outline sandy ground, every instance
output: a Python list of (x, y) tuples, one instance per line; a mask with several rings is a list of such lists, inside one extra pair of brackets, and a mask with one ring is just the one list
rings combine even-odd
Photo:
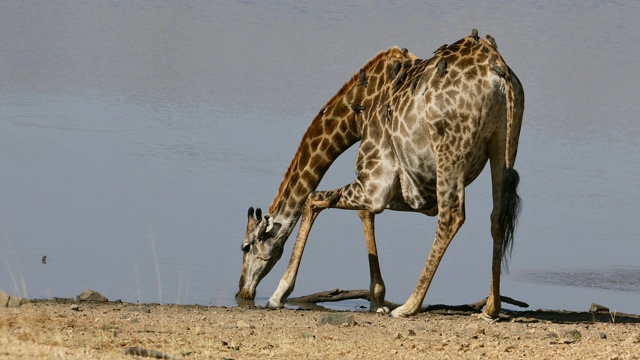
[(0, 359), (132, 359), (136, 356), (176, 359), (300, 359), (304, 358), (323, 359), (412, 359), (419, 358), (432, 359), (516, 359), (636, 359), (640, 357), (640, 316), (625, 314), (597, 314), (556, 311), (509, 312), (504, 320), (490, 323), (469, 312), (437, 311), (423, 313), (413, 317), (398, 319), (366, 312), (343, 312), (316, 310), (285, 309), (272, 311), (254, 307), (240, 308), (146, 304), (142, 305), (115, 302), (101, 303), (79, 303), (69, 300), (31, 301), (17, 308), (0, 308)]

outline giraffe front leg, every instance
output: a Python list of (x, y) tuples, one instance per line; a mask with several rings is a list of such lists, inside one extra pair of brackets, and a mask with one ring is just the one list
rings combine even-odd
[(298, 233), (289, 263), (282, 278), (276, 290), (268, 301), (266, 307), (270, 309), (282, 308), (286, 300), (293, 291), (295, 286), (296, 277), (309, 233), (314, 222), (321, 211), (334, 205), (338, 200), (340, 196), (340, 191), (332, 191), (312, 192), (306, 200)]
[(388, 313), (389, 309), (384, 306), (384, 302), (386, 290), (382, 277), (378, 259), (377, 248), (375, 238), (375, 230), (374, 221), (375, 215), (371, 212), (367, 210), (357, 210), (362, 222), (368, 255), (370, 271), (370, 312)]

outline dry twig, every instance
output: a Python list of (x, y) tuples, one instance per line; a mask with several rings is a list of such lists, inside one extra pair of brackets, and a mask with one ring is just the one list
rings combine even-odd
[[(300, 297), (290, 298), (287, 302), (291, 304), (314, 304), (322, 302), (336, 302), (346, 300), (359, 299), (370, 300), (370, 292), (367, 290), (349, 290), (333, 289), (335, 290), (324, 291)], [(448, 310), (469, 311), (480, 312), (486, 304), (488, 297), (472, 304), (456, 305), (451, 305), (441, 304), (429, 305), (421, 308), (419, 312), (425, 312), (439, 310)], [(524, 308), (528, 308), (529, 304), (506, 296), (501, 296), (501, 301), (513, 305)], [(385, 301), (385, 305), (391, 309), (398, 308), (400, 304)]]

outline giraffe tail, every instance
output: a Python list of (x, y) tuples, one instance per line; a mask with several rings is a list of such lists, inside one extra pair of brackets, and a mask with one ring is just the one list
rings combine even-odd
[[(519, 124), (522, 122), (514, 117), (515, 97), (514, 85), (512, 76), (508, 76), (503, 79), (506, 84), (506, 98), (507, 111), (506, 132), (505, 155), (505, 167), (503, 171), (502, 194), (499, 218), (500, 229), (502, 234), (501, 247), (501, 259), (504, 270), (508, 272), (508, 257), (504, 255), (511, 255), (513, 244), (514, 234), (518, 219), (522, 206), (522, 201), (520, 197), (517, 193), (517, 189), (520, 179), (518, 172), (513, 167), (515, 160), (517, 149), (519, 133)], [(510, 70), (511, 75), (515, 76)]]
[(499, 221), (501, 228), (502, 237), (501, 244), (501, 252), (503, 268), (508, 272), (508, 258), (506, 254), (510, 255), (512, 250), (515, 230), (520, 212), (522, 207), (522, 201), (516, 190), (520, 180), (518, 172), (512, 168), (505, 168), (503, 172), (502, 195), (499, 217)]

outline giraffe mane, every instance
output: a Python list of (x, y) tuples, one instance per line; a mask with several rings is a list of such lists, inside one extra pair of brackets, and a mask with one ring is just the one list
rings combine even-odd
[(417, 57), (405, 49), (401, 49), (396, 46), (392, 47), (379, 53), (370, 60), (345, 83), (336, 94), (332, 97), (315, 117), (305, 132), (298, 148), (286, 172), (275, 197), (269, 208), (270, 213), (274, 212), (291, 177), (298, 163), (300, 155), (300, 151), (308, 138), (312, 128), (320, 122), (324, 114), (324, 110), (328, 107), (334, 104), (346, 94), (353, 86), (357, 86), (360, 80), (359, 75), (361, 70), (367, 72), (373, 69), (381, 60), (391, 56), (406, 57), (413, 59)]

